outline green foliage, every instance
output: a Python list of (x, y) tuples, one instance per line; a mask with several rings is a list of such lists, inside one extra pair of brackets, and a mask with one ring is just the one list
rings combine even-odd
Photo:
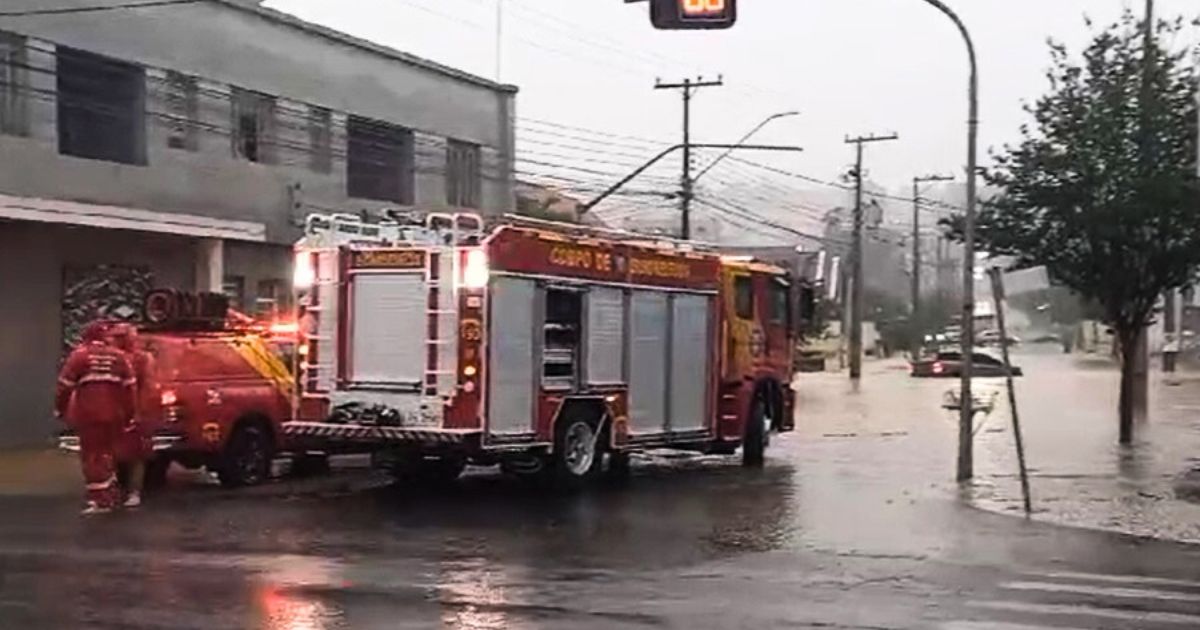
[[(1020, 264), (1046, 266), (1052, 279), (1097, 306), (1127, 343), (1152, 321), (1154, 303), (1165, 290), (1187, 285), (1200, 265), (1200, 205), (1196, 177), (1197, 135), (1196, 76), (1184, 51), (1170, 52), (1156, 46), (1151, 98), (1143, 99), (1143, 38), (1139, 20), (1128, 11), (1120, 21), (1099, 31), (1080, 59), (1073, 58), (1062, 44), (1051, 43), (1052, 68), (1047, 73), (1051, 90), (1027, 108), (1034, 122), (1021, 128), (1021, 143), (1001, 149), (985, 178), (1002, 192), (983, 207), (976, 226), (981, 250), (1018, 257)], [(1182, 22), (1156, 24), (1158, 42), (1170, 42), (1182, 29)], [(950, 226), (961, 238), (961, 218)]]

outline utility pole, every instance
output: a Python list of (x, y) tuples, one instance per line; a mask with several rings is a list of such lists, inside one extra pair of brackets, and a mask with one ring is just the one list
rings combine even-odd
[[(1152, 127), (1156, 98), (1153, 81), (1156, 70), (1155, 14), (1154, 0), (1146, 0), (1143, 30), (1143, 59), (1141, 92), (1140, 97), (1139, 162), (1143, 175), (1148, 175), (1155, 167), (1155, 146)], [(1148, 340), (1148, 329), (1143, 329), (1139, 334), (1134, 350), (1134, 382), (1131, 394), (1134, 416), (1144, 418), (1148, 407), (1149, 369)], [(1119, 429), (1119, 443), (1125, 445), (1132, 444), (1134, 429), (1133, 424), (1122, 417)]]
[(849, 350), (850, 378), (856, 380), (861, 378), (862, 370), (862, 352), (863, 292), (864, 279), (863, 264), (863, 160), (864, 144), (898, 140), (898, 135), (894, 133), (884, 136), (871, 135), (846, 138), (846, 143), (856, 145), (856, 165), (854, 171), (855, 183), (855, 204), (853, 218), (853, 233), (851, 245), (851, 276)]
[(955, 177), (944, 175), (914, 176), (913, 182), (912, 269), (912, 280), (911, 295), (912, 305), (911, 316), (912, 330), (914, 337), (914, 351), (919, 347), (921, 331), (917, 329), (916, 324), (919, 320), (920, 310), (921, 271), (922, 257), (920, 234), (920, 184), (926, 183), (952, 181)]
[(655, 89), (674, 89), (681, 90), (683, 98), (683, 170), (681, 180), (681, 238), (685, 240), (689, 239), (691, 234), (690, 215), (693, 181), (691, 174), (690, 110), (691, 99), (695, 91), (701, 88), (723, 86), (723, 78), (719, 77), (714, 81), (705, 81), (702, 76), (693, 81), (690, 77), (679, 83), (668, 83), (656, 82)]
[(504, 0), (495, 0), (496, 6), (495, 31), (495, 82), (502, 82), (503, 58), (504, 47), (503, 44), (503, 30)]

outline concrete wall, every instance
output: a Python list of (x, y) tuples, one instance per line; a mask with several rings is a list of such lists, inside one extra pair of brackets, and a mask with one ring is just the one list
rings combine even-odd
[[(0, 191), (19, 195), (68, 199), (263, 222), (273, 243), (290, 243), (297, 235), (292, 228), (303, 213), (316, 209), (354, 210), (396, 205), (349, 199), (345, 193), (346, 114), (350, 113), (411, 128), (416, 135), (416, 206), (445, 206), (445, 144), (448, 137), (482, 146), (482, 209), (493, 213), (512, 209), (512, 176), (514, 89), (358, 41), (275, 12), (236, 2), (235, 0), (128, 11), (0, 19), (0, 28), (31, 36), (30, 64), (43, 70), (28, 75), (33, 88), (50, 92), (30, 101), (31, 135), (27, 138), (0, 137)], [(57, 155), (54, 94), (54, 44), (66, 45), (147, 66), (147, 166), (133, 166)], [(277, 97), (277, 140), (272, 164), (254, 164), (234, 156), (230, 138), (232, 85)], [(196, 151), (168, 148), (165, 68), (200, 77)], [(333, 168), (328, 174), (313, 170), (308, 128), (309, 104), (333, 110), (332, 142)], [(6, 0), (5, 10), (45, 8), (40, 0)], [(55, 6), (92, 5), (91, 0), (62, 0)], [(304, 208), (295, 206), (297, 183)]]

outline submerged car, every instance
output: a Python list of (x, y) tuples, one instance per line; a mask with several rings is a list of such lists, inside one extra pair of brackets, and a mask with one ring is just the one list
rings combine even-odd
[[(962, 377), (963, 360), (961, 352), (939, 352), (931, 356), (914, 361), (911, 365), (911, 376), (916, 377)], [(972, 358), (972, 375), (979, 377), (998, 377), (1007, 376), (1008, 372), (1000, 359), (984, 353), (973, 353)], [(1023, 372), (1019, 366), (1012, 366), (1012, 376), (1023, 376)]]

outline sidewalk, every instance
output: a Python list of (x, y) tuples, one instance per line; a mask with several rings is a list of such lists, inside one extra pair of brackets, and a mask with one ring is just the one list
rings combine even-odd
[(81, 492), (82, 484), (78, 461), (75, 456), (52, 449), (43, 448), (34, 450), (8, 450), (0, 451), (0, 496), (51, 496), (68, 495)]
[[(1180, 541), (1200, 542), (1200, 503), (1187, 500), (1189, 494), (1199, 500), (1200, 479), (1190, 471), (1200, 467), (1200, 373), (1184, 372), (1169, 376), (1152, 372), (1148, 419), (1135, 428), (1136, 444), (1123, 448), (1117, 444), (1118, 373), (1116, 364), (1091, 357), (1050, 354), (1016, 355), (1027, 375), (1016, 383), (1036, 520)], [(1013, 514), (1021, 514), (1021, 494), (1007, 398), (1001, 394), (999, 404), (976, 437), (976, 477), (971, 499), (981, 508)], [(984, 386), (1003, 389), (1002, 381)]]

